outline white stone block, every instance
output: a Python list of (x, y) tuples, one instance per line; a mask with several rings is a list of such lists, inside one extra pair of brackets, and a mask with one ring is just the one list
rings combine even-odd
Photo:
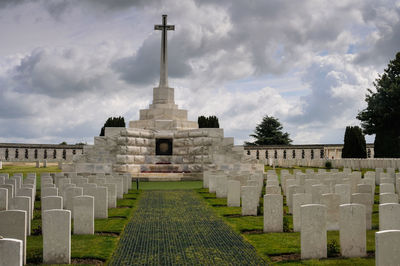
[(108, 218), (108, 196), (107, 187), (98, 187), (96, 188), (84, 188), (83, 191), (83, 195), (91, 196), (94, 197), (95, 208), (94, 212), (95, 218), (103, 219)]
[(6, 188), (1, 188), (0, 186), (0, 211), (4, 211), (8, 210), (8, 189)]
[(21, 240), (23, 243), (23, 263), (26, 264), (26, 219), (27, 214), (25, 211), (15, 210), (9, 210), (7, 211), (0, 211), (0, 235), (6, 238), (9, 238)]
[(74, 222), (74, 234), (94, 234), (94, 197), (88, 196), (78, 196), (73, 198)]
[(281, 190), (279, 186), (266, 186), (265, 193), (266, 194), (279, 194), (279, 195), (281, 194)]
[(264, 226), (263, 228), (264, 232), (283, 232), (283, 196), (279, 194), (266, 194), (268, 195), (264, 195)]
[(380, 204), (391, 203), (399, 203), (399, 199), (397, 194), (393, 193), (381, 193), (379, 196), (379, 202)]
[(43, 262), (46, 264), (71, 264), (71, 212), (67, 210), (56, 210), (48, 210), (43, 212), (42, 220), (43, 242)]
[(17, 196), (31, 197), (31, 212), (30, 217), (33, 217), (33, 213), (35, 200), (35, 190), (31, 188), (22, 188), (17, 191)]
[(72, 217), (74, 217), (73, 208), (73, 198), (78, 196), (82, 196), (83, 194), (83, 188), (77, 187), (70, 187), (72, 188), (67, 188), (65, 192), (65, 202), (66, 200), (65, 209), (66, 209), (72, 212), (71, 213)]
[(329, 189), (328, 186), (320, 184), (316, 185), (312, 185), (312, 200), (313, 204), (320, 204), (322, 196), (322, 194), (324, 194), (329, 193)]
[(380, 204), (379, 207), (379, 229), (380, 231), (387, 230), (400, 230), (400, 204), (396, 203), (387, 203), (385, 204)]
[(21, 196), (17, 196), (12, 199), (12, 202), (10, 210), (17, 210), (26, 211), (27, 215), (26, 216), (26, 233), (28, 236), (31, 235), (31, 223), (32, 217), (31, 202), (31, 198), (29, 197)]
[(323, 194), (321, 200), (321, 204), (326, 206), (326, 214), (327, 226), (327, 230), (339, 230), (339, 215), (340, 196), (336, 194), (330, 193), (326, 194)]
[(294, 194), (293, 197), (293, 230), (296, 232), (300, 232), (301, 228), (301, 206), (304, 205), (311, 204), (312, 202), (312, 194), (300, 193), (298, 194)]
[(303, 205), (301, 208), (301, 259), (312, 259), (327, 258), (327, 242), (326, 219), (326, 208), (324, 205), (316, 204), (311, 204), (307, 205)]
[(258, 195), (258, 188), (255, 186), (242, 186), (241, 189), (242, 209), (242, 215), (245, 216), (249, 215), (256, 216), (257, 216), (257, 208), (259, 200)]
[(44, 211), (55, 209), (63, 209), (63, 201), (62, 197), (58, 196), (49, 196), (41, 199), (41, 209), (42, 215)]
[(224, 174), (219, 174), (221, 175), (217, 175), (216, 180), (216, 197), (219, 198), (226, 198), (227, 196), (227, 181), (228, 183), (227, 176)]
[(299, 186), (295, 185), (294, 186), (290, 186), (288, 187), (287, 196), (287, 204), (289, 208), (289, 213), (292, 213), (293, 211), (293, 195), (296, 194), (300, 193), (304, 193), (305, 191), (303, 186)]
[(382, 183), (381, 182), (380, 187), (379, 193), (395, 193), (395, 189), (394, 184), (390, 183)]
[(3, 184), (5, 185), (0, 185), (0, 188), (3, 188), (8, 190), (8, 208), (12, 207), (11, 206), (12, 199), (14, 196), (14, 192), (13, 194), (14, 188), (13, 190), (13, 185), (9, 184)]
[(241, 197), (240, 193), (241, 188), (240, 181), (233, 180), (229, 180), (228, 183), (227, 202), (227, 206), (232, 207), (240, 207), (240, 199)]
[(339, 195), (340, 199), (340, 204), (349, 204), (351, 201), (351, 186), (348, 184), (336, 184), (335, 187), (335, 194)]
[(383, 231), (375, 232), (375, 266), (392, 266), (399, 265), (400, 259), (400, 254), (399, 250), (400, 244), (400, 230), (387, 230)]
[(372, 228), (372, 213), (373, 201), (373, 197), (368, 193), (353, 193), (351, 199), (352, 203), (361, 204), (365, 206), (366, 210), (366, 229), (369, 230)]
[(23, 254), (23, 241), (17, 239), (7, 238), (0, 238), (0, 266), (9, 266), (13, 265), (18, 266), (22, 266), (24, 261)]
[(41, 191), (41, 198), (51, 196), (58, 196), (58, 188), (54, 187), (50, 187), (46, 188), (43, 188)]
[(341, 255), (345, 257), (362, 257), (366, 256), (366, 227), (365, 210), (365, 206), (360, 204), (345, 204), (340, 206), (340, 220), (339, 224), (340, 232), (340, 239)]
[(116, 208), (117, 206), (117, 186), (118, 185), (114, 184), (107, 183), (102, 186), (107, 187), (108, 195), (108, 208)]

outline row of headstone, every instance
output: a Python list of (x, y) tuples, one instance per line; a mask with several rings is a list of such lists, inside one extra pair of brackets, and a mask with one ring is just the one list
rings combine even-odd
[[(58, 173), (54, 174), (44, 173), (41, 178), (41, 196), (43, 247), (43, 257), (44, 263), (70, 263), (71, 227), (71, 218), (74, 219), (74, 234), (94, 234), (94, 218), (107, 218), (109, 206), (116, 207), (116, 199), (121, 196), (131, 188), (131, 179), (130, 175), (117, 174), (113, 175), (98, 174), (88, 177), (84, 177), (74, 173)], [(8, 241), (8, 239), (16, 239), (22, 241), (21, 249), (23, 256), (23, 263), (26, 263), (26, 237), (30, 232), (30, 222), (33, 205), (30, 200), (35, 199), (36, 189), (36, 174), (29, 174), (24, 181), (28, 187), (26, 191), (27, 196), (18, 196), (10, 198), (13, 203), (10, 210), (8, 202), (9, 194), (14, 195), (14, 188), (22, 183), (22, 174), (9, 178), (8, 175), (2, 175), (6, 188), (0, 188), (0, 206), (4, 206), (4, 210), (0, 211), (0, 236), (7, 238), (7, 241), (2, 241), (0, 245), (7, 245), (3, 250), (7, 250), (12, 246), (19, 245), (14, 241)], [(0, 265), (9, 265), (10, 258), (4, 259), (0, 250)], [(17, 193), (24, 192), (25, 187), (21, 186)], [(114, 194), (113, 201), (108, 199)], [(113, 191), (108, 195), (108, 190)]]
[(259, 162), (271, 166), (279, 166), (285, 168), (291, 168), (295, 166), (313, 167), (317, 167), (324, 168), (327, 161), (331, 162), (333, 168), (350, 168), (354, 170), (368, 169), (385, 168), (391, 168), (400, 169), (400, 159), (394, 158), (387, 158), (389, 159), (381, 158), (357, 159), (282, 159), (284, 158), (276, 159), (260, 159)]
[(216, 193), (216, 198), (227, 198), (227, 206), (238, 207), (242, 206), (242, 215), (251, 215), (256, 216), (263, 187), (263, 183), (264, 179), (262, 171), (241, 171), (219, 170), (213, 171), (204, 171), (203, 176), (203, 187), (208, 188), (210, 193)]

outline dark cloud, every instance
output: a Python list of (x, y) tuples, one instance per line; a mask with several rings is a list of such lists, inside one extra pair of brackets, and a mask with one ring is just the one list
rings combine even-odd
[[(157, 81), (160, 75), (160, 70), (161, 34), (153, 34), (151, 37), (144, 41), (143, 45), (138, 50), (136, 54), (132, 56), (119, 59), (112, 64), (112, 68), (118, 73), (122, 79), (132, 84), (151, 84)], [(170, 78), (181, 78), (187, 76), (191, 71), (190, 65), (186, 62), (188, 58), (183, 48), (184, 44), (179, 39), (179, 37), (175, 37), (169, 42), (168, 53), (168, 73)]]

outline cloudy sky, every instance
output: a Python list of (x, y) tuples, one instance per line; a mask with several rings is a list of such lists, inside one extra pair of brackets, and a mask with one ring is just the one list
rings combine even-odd
[[(284, 0), (112, 0), (0, 0), (0, 142), (37, 143), (83, 142), (92, 143), (108, 116), (124, 116), (126, 121), (138, 119), (139, 109), (147, 108), (152, 99), (152, 88), (159, 84), (160, 31), (153, 31), (154, 24), (161, 24), (161, 14), (168, 14), (169, 24), (175, 24), (175, 32), (169, 32), (169, 85), (175, 88), (175, 99), (180, 108), (188, 109), (190, 120), (197, 120), (198, 115), (217, 115), (227, 136), (235, 137), (236, 145), (245, 142), (264, 115), (278, 117), (295, 144), (312, 143), (343, 143), (344, 128), (348, 125), (359, 125), (355, 115), (366, 106), (364, 98), (368, 88), (373, 88), (373, 82), (400, 49), (400, 0), (343, 0), (339, 1), (323, 0), (294, 1)], [(373, 135), (366, 140), (373, 141)]]

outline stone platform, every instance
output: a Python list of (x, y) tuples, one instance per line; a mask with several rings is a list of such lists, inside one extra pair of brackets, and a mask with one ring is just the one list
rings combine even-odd
[(138, 177), (140, 181), (202, 181), (203, 179), (203, 173), (139, 173), (137, 174), (132, 174), (132, 179), (134, 182)]

